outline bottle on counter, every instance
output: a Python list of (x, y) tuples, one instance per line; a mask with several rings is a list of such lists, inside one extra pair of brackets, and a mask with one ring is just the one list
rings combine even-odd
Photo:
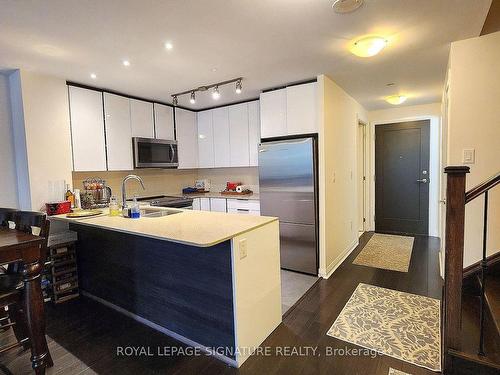
[(137, 196), (134, 196), (132, 206), (130, 212), (130, 218), (137, 219), (135, 218), (140, 218), (140, 209), (139, 204), (137, 200)]
[(66, 190), (67, 190), (65, 194), (65, 200), (70, 202), (71, 206), (71, 208), (74, 208), (75, 206), (75, 196), (71, 190), (70, 189), (70, 185), (68, 184), (66, 184)]
[(75, 189), (74, 197), (75, 205), (75, 209), (81, 209), (81, 200), (80, 189)]
[(109, 206), (109, 216), (119, 216), (121, 215), (121, 211), (118, 204), (117, 199), (115, 196), (111, 196)]

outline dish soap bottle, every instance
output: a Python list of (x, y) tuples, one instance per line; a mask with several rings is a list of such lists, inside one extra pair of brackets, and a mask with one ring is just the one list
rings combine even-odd
[(130, 213), (130, 218), (135, 219), (140, 218), (140, 211), (139, 204), (137, 200), (137, 196), (134, 196), (132, 205)]
[(117, 200), (115, 196), (113, 196), (110, 198), (109, 211), (109, 216), (120, 216), (121, 212), (118, 205)]

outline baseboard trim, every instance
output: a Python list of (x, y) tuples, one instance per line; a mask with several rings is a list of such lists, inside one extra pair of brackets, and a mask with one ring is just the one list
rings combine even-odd
[(351, 243), (347, 249), (343, 252), (331, 263), (326, 267), (326, 270), (321, 270), (320, 268), (319, 275), (319, 276), (325, 279), (328, 279), (338, 268), (342, 263), (354, 250), (359, 244), (359, 238), (357, 238)]
[[(463, 278), (467, 278), (481, 271), (481, 261), (479, 261), (463, 269)], [(486, 258), (488, 267), (490, 267), (494, 265), (495, 264), (500, 263), (500, 250), (496, 253), (491, 255)]]
[(151, 328), (175, 339), (185, 344), (199, 349), (205, 353), (210, 355), (233, 367), (238, 367), (237, 361), (231, 358), (222, 355), (213, 350), (211, 350), (207, 347), (176, 333), (148, 320), (103, 299), (81, 289), (81, 294), (118, 312), (133, 319), (134, 320)]

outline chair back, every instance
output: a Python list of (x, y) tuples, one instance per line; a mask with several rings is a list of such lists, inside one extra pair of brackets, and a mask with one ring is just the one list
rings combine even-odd
[(50, 222), (47, 218), (46, 214), (41, 212), (29, 211), (18, 211), (14, 213), (14, 220), (16, 227), (16, 229), (21, 231), (35, 235), (44, 237), (45, 239), (42, 245), (42, 260), (41, 258), (42, 264), (44, 263), (47, 255), (47, 245), (50, 228)]
[(11, 208), (0, 208), (0, 227), (8, 227), (8, 221), (14, 221), (14, 217), (16, 211), (17, 213), (19, 210)]

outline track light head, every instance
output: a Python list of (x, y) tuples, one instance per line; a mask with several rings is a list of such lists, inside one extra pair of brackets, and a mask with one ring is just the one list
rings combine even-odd
[(191, 104), (195, 104), (196, 102), (195, 96), (195, 92), (193, 90), (190, 95), (190, 102)]
[(236, 82), (236, 91), (235, 89), (236, 94), (241, 94), (242, 90), (242, 84), (241, 79)]
[(177, 96), (173, 96), (173, 98), (172, 102), (174, 106), (177, 106), (178, 104), (178, 100)]
[(218, 85), (216, 85), (213, 90), (212, 95), (212, 97), (214, 100), (218, 100), (220, 97), (219, 88), (218, 90)]

